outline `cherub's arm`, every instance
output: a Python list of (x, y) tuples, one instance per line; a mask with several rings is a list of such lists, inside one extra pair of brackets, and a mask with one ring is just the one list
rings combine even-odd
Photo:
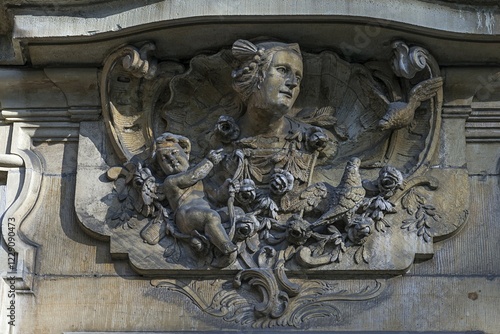
[(221, 161), (223, 157), (222, 153), (222, 149), (218, 150), (214, 150), (210, 151), (206, 158), (205, 158), (194, 167), (184, 172), (177, 174), (169, 176), (168, 178), (171, 184), (180, 188), (186, 188), (194, 185), (201, 180), (202, 180), (209, 174), (213, 167)]

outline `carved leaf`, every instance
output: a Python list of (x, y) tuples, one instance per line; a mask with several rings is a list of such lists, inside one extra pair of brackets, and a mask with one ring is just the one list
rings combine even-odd
[(172, 263), (178, 263), (181, 256), (181, 249), (177, 239), (171, 237), (167, 237), (163, 239), (165, 240), (162, 244), (162, 245), (165, 249), (164, 254), (163, 254), (167, 262)]
[(117, 194), (119, 200), (122, 201), (126, 199), (128, 195), (129, 191), (129, 189), (124, 178), (118, 178), (115, 182), (115, 184), (114, 184)]
[(386, 232), (386, 227), (390, 227), (391, 226), (390, 223), (386, 219), (382, 218), (379, 220), (375, 220), (375, 227), (378, 232)]
[(285, 169), (289, 171), (295, 178), (305, 182), (307, 181), (309, 174), (309, 156), (301, 154), (294, 150), (289, 154), (288, 159)]
[(296, 251), (296, 247), (292, 245), (291, 245), (287, 247), (287, 248), (284, 252), (284, 257), (285, 261), (287, 261), (291, 259), (294, 256)]
[[(152, 280), (151, 285), (159, 287), (165, 287), (170, 290), (179, 292), (186, 296), (202, 310), (210, 315), (221, 318), (228, 322), (233, 322), (244, 326), (256, 328), (271, 328), (277, 326), (302, 328), (307, 322), (327, 316), (329, 324), (341, 320), (341, 312), (332, 302), (337, 301), (362, 301), (374, 298), (383, 292), (383, 285), (377, 281), (373, 284), (369, 284), (356, 291), (339, 288), (338, 284), (331, 284), (325, 281), (309, 280), (305, 281), (296, 297), (288, 299), (288, 306), (280, 316), (260, 316), (256, 311), (257, 305), (262, 305), (261, 301), (274, 303), (268, 298), (272, 296), (284, 296), (282, 291), (276, 290), (277, 286), (273, 276), (267, 275), (249, 275), (242, 280), (236, 281), (236, 286), (241, 286), (244, 280), (256, 285), (270, 293), (265, 297), (259, 295), (256, 289), (248, 290), (235, 290), (233, 285), (229, 282), (221, 284), (220, 291), (212, 297), (203, 293), (204, 281), (192, 280), (185, 282), (179, 279), (173, 280)], [(258, 276), (259, 279), (251, 281)]]
[(416, 198), (416, 200), (420, 205), (424, 205), (425, 203), (425, 197), (422, 196), (422, 195), (415, 191), (414, 194)]
[(305, 109), (297, 114), (297, 118), (302, 122), (318, 126), (324, 127), (328, 127), (333, 126), (337, 123), (337, 119), (333, 116), (335, 113), (335, 109), (330, 106), (321, 108), (317, 108), (312, 111)]
[(409, 214), (412, 215), (417, 211), (420, 206), (425, 204), (425, 198), (414, 189), (412, 189), (401, 199), (402, 206), (405, 210), (406, 209)]
[(403, 226), (402, 224), (401, 229), (407, 229), (409, 231), (412, 225), (415, 225), (417, 221), (417, 219), (410, 218), (403, 221)]
[(253, 253), (255, 253), (259, 248), (259, 236), (260, 235), (256, 234), (251, 237), (246, 239), (246, 244), (249, 250)]
[(111, 207), (108, 212), (109, 218), (111, 220), (118, 220), (122, 213), (122, 211), (116, 207)]
[(360, 264), (363, 262), (367, 264), (368, 264), (368, 257), (365, 251), (365, 246), (363, 245), (356, 250), (354, 257), (354, 260), (356, 264)]
[(262, 182), (263, 178), (263, 171), (258, 167), (252, 164), (249, 164), (248, 166), (248, 170), (250, 174), (256, 181), (261, 182)]
[(427, 231), (427, 229), (423, 235), (423, 239), (424, 237), (425, 242), (427, 242), (427, 243), (431, 241), (431, 237), (429, 233)]

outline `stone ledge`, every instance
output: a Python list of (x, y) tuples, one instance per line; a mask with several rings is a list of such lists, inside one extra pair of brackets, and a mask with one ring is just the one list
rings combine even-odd
[[(105, 334), (109, 333), (118, 334), (185, 334), (189, 333), (206, 334), (234, 333), (247, 334), (267, 334), (286, 333), (290, 333), (290, 330), (284, 331), (275, 330), (271, 331), (245, 331), (229, 330), (225, 331), (185, 331), (163, 332), (65, 332), (62, 334)], [(336, 334), (418, 334), (485, 334), (481, 331), (452, 332), (446, 331), (423, 331), (366, 331), (335, 331)], [(293, 331), (293, 333), (302, 334), (302, 333), (323, 334), (331, 334), (331, 331)]]
[(108, 32), (114, 32), (140, 25), (180, 20), (204, 20), (208, 17), (240, 18), (265, 15), (275, 20), (272, 16), (288, 16), (292, 18), (304, 16), (358, 18), (368, 18), (374, 20), (401, 22), (412, 26), (461, 34), (482, 35), (499, 35), (500, 29), (494, 22), (500, 22), (500, 13), (485, 9), (455, 8), (446, 5), (419, 1), (400, 0), (396, 2), (392, 0), (383, 0), (375, 2), (355, 2), (347, 0), (333, 2), (326, 0), (309, 0), (298, 2), (289, 2), (285, 5), (279, 1), (252, 1), (244, 0), (227, 2), (216, 2), (204, 0), (193, 0), (188, 3), (181, 0), (174, 0), (160, 2), (126, 10), (120, 13), (101, 17), (87, 13), (87, 17), (64, 15), (36, 15), (19, 12), (14, 14), (13, 38), (35, 38), (83, 36), (92, 36)]

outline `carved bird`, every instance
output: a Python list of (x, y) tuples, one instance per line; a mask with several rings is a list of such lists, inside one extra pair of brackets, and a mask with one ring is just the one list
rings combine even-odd
[(387, 112), (378, 123), (378, 127), (383, 130), (388, 130), (399, 129), (409, 125), (414, 120), (415, 111), (423, 101), (427, 100), (434, 96), (443, 83), (442, 77), (436, 77), (421, 82), (411, 89), (409, 95), (409, 99), (407, 103), (402, 101), (390, 102), (384, 97), (383, 97), (388, 104)]
[(341, 180), (338, 186), (331, 192), (330, 205), (328, 211), (323, 214), (318, 220), (311, 225), (312, 228), (335, 223), (336, 221), (343, 220), (348, 223), (361, 204), (365, 195), (365, 190), (362, 185), (361, 177), (359, 172), (359, 168), (361, 161), (359, 158), (353, 157), (347, 163)]
[(298, 211), (308, 212), (314, 209), (319, 209), (324, 199), (327, 198), (328, 192), (327, 188), (324, 183), (316, 183), (306, 188), (303, 192), (298, 193), (288, 193), (282, 197), (281, 202), (281, 207), (283, 211), (288, 212), (300, 212)]

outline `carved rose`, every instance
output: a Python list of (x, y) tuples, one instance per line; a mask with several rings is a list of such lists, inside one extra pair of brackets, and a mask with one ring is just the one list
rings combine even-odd
[(347, 237), (352, 243), (356, 245), (360, 245), (364, 243), (366, 239), (372, 232), (372, 227), (374, 223), (372, 219), (368, 217), (357, 216), (348, 224), (346, 228), (347, 232)]
[(293, 175), (289, 172), (285, 170), (281, 169), (276, 169), (274, 174), (272, 175), (270, 183), (270, 189), (272, 193), (278, 195), (282, 195), (289, 191), (293, 188), (294, 180)]
[(251, 203), (255, 200), (256, 196), (256, 187), (254, 182), (250, 179), (243, 179), (235, 196), (237, 201), (242, 204), (246, 205)]
[(397, 189), (402, 187), (403, 179), (401, 172), (397, 169), (391, 166), (385, 166), (380, 170), (378, 180), (378, 188), (381, 194), (386, 198), (387, 198), (393, 195)]
[(236, 240), (241, 241), (249, 238), (255, 235), (259, 227), (259, 222), (253, 215), (247, 214), (241, 218), (236, 224), (235, 231), (235, 236)]
[(240, 133), (240, 130), (233, 117), (223, 115), (219, 117), (214, 130), (217, 137), (221, 142), (226, 144), (230, 143), (238, 138)]
[(310, 150), (313, 151), (320, 151), (324, 149), (327, 145), (329, 139), (327, 135), (325, 134), (321, 128), (317, 127), (313, 127), (309, 129), (307, 139), (307, 144)]
[(309, 222), (303, 219), (296, 215), (294, 215), (289, 219), (287, 226), (286, 237), (289, 242), (295, 245), (303, 245), (311, 237), (312, 233)]

